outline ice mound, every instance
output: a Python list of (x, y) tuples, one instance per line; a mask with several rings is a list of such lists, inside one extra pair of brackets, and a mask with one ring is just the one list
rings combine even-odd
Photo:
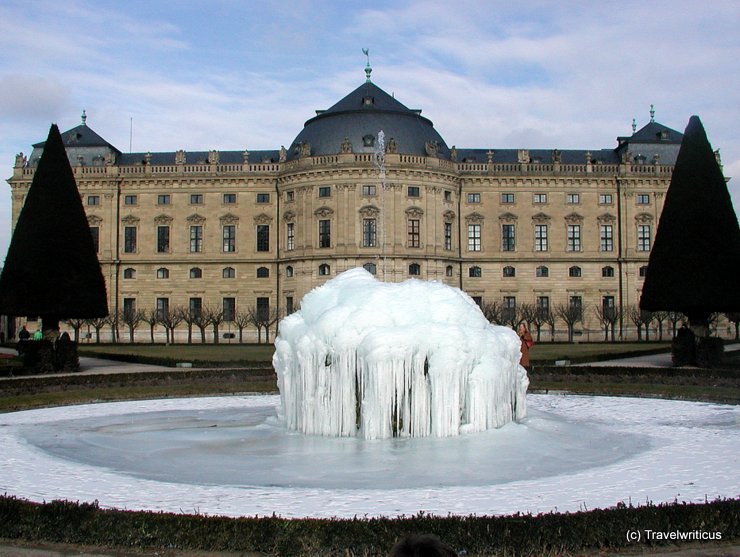
[(460, 290), (441, 283), (411, 279), (401, 283), (378, 282), (368, 271), (358, 268), (347, 271), (308, 293), (301, 302), (301, 309), (280, 321), (273, 364), (277, 372), (281, 401), (280, 416), (289, 430), (323, 436), (355, 436), (371, 439), (394, 437), (451, 436), (498, 427), (526, 416), (526, 392), (529, 382), (524, 368), (519, 365), (521, 344), (517, 334), (508, 328), (491, 325), (471, 298)]

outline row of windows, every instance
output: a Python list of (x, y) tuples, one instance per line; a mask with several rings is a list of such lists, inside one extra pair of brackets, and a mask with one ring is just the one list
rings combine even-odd
[[(205, 201), (204, 194), (198, 193), (190, 194), (190, 199), (189, 203), (192, 205), (203, 205)], [(128, 194), (123, 197), (124, 206), (134, 206), (138, 205), (138, 195), (134, 194)], [(227, 205), (230, 204), (236, 204), (237, 200), (237, 193), (227, 193), (222, 195), (222, 203)], [(170, 205), (172, 201), (172, 194), (159, 194), (157, 197), (157, 205)], [(269, 203), (271, 198), (270, 193), (256, 193), (256, 202), (262, 204)], [(87, 206), (100, 206), (100, 195), (87, 195)]]
[[(204, 194), (200, 193), (192, 193), (188, 202), (192, 205), (203, 205), (205, 201)], [(548, 204), (548, 193), (533, 193), (532, 202), (536, 204)], [(377, 189), (375, 185), (362, 185), (362, 195), (366, 197), (372, 197), (377, 195)], [(469, 192), (466, 196), (467, 203), (472, 204), (481, 203), (481, 192)], [(516, 198), (515, 193), (500, 193), (501, 204), (514, 204)], [(599, 205), (613, 205), (613, 193), (599, 194)], [(124, 205), (131, 206), (138, 206), (138, 194), (126, 194), (124, 198)], [(581, 198), (579, 193), (566, 193), (566, 204), (581, 204)], [(157, 199), (157, 205), (170, 205), (172, 201), (172, 194), (158, 194)], [(420, 186), (407, 186), (407, 196), (411, 198), (417, 198), (421, 197)], [(635, 199), (637, 205), (650, 205), (650, 194), (636, 194)], [(235, 204), (237, 200), (237, 193), (227, 193), (222, 196), (222, 204)], [(330, 186), (323, 186), (318, 188), (318, 198), (330, 198), (332, 191)], [(271, 193), (257, 193), (255, 201), (260, 204), (270, 203)], [(87, 195), (87, 206), (100, 206), (100, 195)], [(285, 200), (289, 202), (294, 200), (294, 191), (287, 191)], [(445, 201), (451, 201), (451, 193), (448, 189), (444, 191)]]
[[(203, 225), (191, 225), (189, 229), (189, 253), (199, 253), (203, 251)], [(166, 225), (157, 226), (156, 235), (156, 253), (169, 253), (171, 248), (170, 241), (170, 226)], [(227, 253), (236, 252), (236, 225), (223, 225), (222, 230), (222, 252)], [(138, 248), (138, 226), (124, 226), (124, 242), (123, 249), (124, 253), (136, 253)], [(256, 225), (256, 252), (269, 252), (269, 225)], [(90, 227), (96, 251), (99, 251), (99, 227)]]
[[(535, 276), (539, 278), (548, 278), (550, 274), (549, 268), (546, 266), (540, 266), (535, 269)], [(468, 276), (471, 278), (482, 278), (482, 269), (478, 266), (471, 266), (468, 271)], [(502, 276), (505, 278), (511, 278), (516, 277), (516, 268), (512, 266), (505, 266), (502, 271)], [(582, 268), (578, 266), (571, 266), (568, 270), (568, 276), (572, 278), (582, 277)], [(615, 271), (613, 267), (609, 266), (604, 266), (601, 270), (602, 277), (615, 277)]]
[[(220, 317), (222, 321), (229, 322), (234, 321), (237, 316), (236, 298), (232, 297), (224, 297), (221, 301), (221, 306), (222, 314)], [(166, 319), (170, 314), (170, 299), (166, 297), (158, 297), (155, 301), (156, 315), (158, 319)], [(188, 312), (191, 318), (196, 318), (203, 315), (203, 302), (202, 298), (196, 297), (188, 299)], [(269, 319), (270, 307), (269, 298), (265, 297), (257, 297), (255, 306), (257, 314)], [(131, 315), (136, 311), (137, 300), (134, 298), (127, 297), (123, 299), (123, 313)], [(293, 297), (287, 297), (286, 301), (289, 305), (288, 311), (292, 313)]]
[[(506, 192), (500, 194), (500, 200), (501, 204), (514, 204), (516, 201), (516, 193)], [(548, 193), (532, 193), (532, 202), (535, 204), (548, 204)], [(581, 204), (581, 197), (580, 193), (566, 193), (565, 204)], [(613, 193), (603, 193), (599, 195), (599, 205), (612, 205), (614, 201)], [(467, 203), (472, 204), (481, 203), (481, 192), (469, 192), (466, 196)], [(650, 205), (650, 194), (636, 194), (635, 201), (637, 205)]]

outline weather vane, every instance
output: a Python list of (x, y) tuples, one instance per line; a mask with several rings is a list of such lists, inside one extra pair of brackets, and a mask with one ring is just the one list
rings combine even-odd
[(367, 64), (365, 69), (366, 77), (366, 81), (368, 82), (372, 81), (371, 80), (370, 76), (372, 72), (371, 64), (370, 66), (369, 49), (367, 48), (363, 48), (362, 51), (365, 56), (366, 54), (367, 60)]

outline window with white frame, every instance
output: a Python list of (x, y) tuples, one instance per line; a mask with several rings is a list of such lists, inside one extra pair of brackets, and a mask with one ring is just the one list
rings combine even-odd
[(289, 252), (295, 249), (295, 223), (287, 223), (286, 238), (286, 248)]
[(502, 251), (515, 251), (515, 224), (502, 224)]
[(609, 252), (613, 251), (614, 247), (613, 229), (613, 225), (607, 224), (600, 226), (600, 251), (605, 252)]
[(470, 192), (472, 193), (467, 193), (467, 202), (470, 203), (480, 203), (481, 201), (481, 194), (477, 192)]
[(468, 251), (481, 251), (481, 224), (473, 223), (468, 224)]
[(577, 266), (572, 266), (570, 267), (569, 268), (569, 277), (574, 278), (578, 278), (582, 276), (582, 271), (581, 267)]
[(444, 250), (452, 250), (452, 223), (448, 222), (444, 222)]
[(501, 198), (501, 204), (511, 204), (515, 203), (515, 197), (514, 193), (501, 193), (500, 200)]
[(512, 278), (516, 277), (516, 271), (515, 267), (511, 266), (505, 266), (503, 269), (503, 277), (506, 278)]
[(535, 251), (548, 251), (548, 224), (536, 224), (534, 232), (535, 246)]
[(235, 269), (232, 267), (227, 267), (222, 270), (222, 278), (228, 279), (232, 279), (235, 278), (236, 272), (235, 274)]
[(547, 194), (545, 193), (537, 193), (533, 194), (533, 203), (538, 204), (546, 204), (547, 202)]
[(580, 194), (578, 193), (569, 193), (567, 194), (566, 195), (566, 203), (569, 204), (580, 204)]
[(231, 253), (236, 251), (236, 225), (231, 224), (229, 225), (224, 225), (222, 231), (222, 244), (224, 252)]
[(546, 266), (538, 266), (536, 269), (536, 277), (539, 278), (545, 278), (549, 277), (549, 268)]
[(642, 224), (637, 226), (637, 250), (643, 252), (650, 251), (651, 247), (651, 225), (647, 224)]
[(362, 229), (363, 247), (375, 247), (377, 243), (377, 222), (375, 218), (365, 218), (362, 222)]
[(327, 248), (331, 247), (331, 221), (328, 219), (320, 219), (318, 225), (319, 223), (319, 248)]
[(408, 248), (420, 248), (420, 219), (408, 219), (407, 225), (408, 239)]
[(580, 225), (574, 224), (568, 224), (567, 227), (567, 251), (581, 251), (581, 246)]
[(377, 190), (375, 185), (363, 185), (362, 188), (362, 196), (365, 197), (372, 197), (376, 196), (376, 192)]
[(469, 268), (469, 277), (472, 278), (481, 278), (482, 276), (482, 271), (481, 267), (477, 266), (473, 266)]
[(648, 194), (637, 194), (636, 197), (636, 204), (641, 205), (645, 205), (650, 204), (650, 195)]
[(197, 253), (202, 252), (203, 246), (203, 225), (191, 225), (190, 228), (190, 253)]
[(170, 226), (166, 225), (157, 226), (157, 244), (156, 249), (157, 253), (168, 253), (170, 250)]
[(613, 203), (613, 195), (610, 193), (601, 193), (603, 194), (599, 194), (599, 204), (604, 205), (612, 205)]

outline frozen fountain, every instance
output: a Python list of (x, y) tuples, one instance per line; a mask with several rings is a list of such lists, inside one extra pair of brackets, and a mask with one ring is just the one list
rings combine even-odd
[(370, 273), (360, 268), (347, 271), (307, 294), (302, 301), (301, 310), (287, 317), (280, 323), (273, 362), (281, 395), (280, 416), (289, 430), (315, 435), (372, 439), (396, 437), (445, 437), (497, 428), (526, 416), (526, 393), (528, 382), (525, 370), (519, 364), (521, 343), (513, 330), (489, 324), (473, 300), (460, 290), (441, 283), (411, 279), (401, 283), (387, 283), (376, 280)]

